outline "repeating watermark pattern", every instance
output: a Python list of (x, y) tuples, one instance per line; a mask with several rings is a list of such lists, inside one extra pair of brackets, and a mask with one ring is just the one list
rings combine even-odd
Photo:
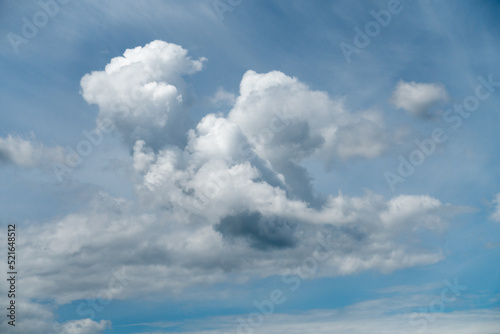
[(400, 162), (397, 169), (397, 174), (386, 170), (384, 173), (385, 180), (393, 193), (397, 184), (403, 182), (414, 173), (416, 168), (422, 165), (426, 159), (433, 154), (436, 150), (437, 145), (441, 144), (447, 141), (448, 137), (442, 128), (435, 128), (432, 132), (431, 136), (420, 141), (418, 139), (414, 141), (415, 145), (417, 148), (410, 152), (407, 159), (401, 155), (397, 156)]
[[(392, 192), (394, 192), (398, 183), (402, 183), (415, 172), (415, 170), (425, 162), (427, 158), (435, 152), (438, 145), (448, 141), (448, 136), (446, 132), (443, 128), (437, 127), (432, 132), (430, 137), (420, 141), (415, 139), (415, 144), (416, 148), (406, 158), (400, 155), (398, 158), (400, 163), (397, 168), (397, 172), (385, 171), (384, 176), (387, 183)], [(494, 81), (491, 73), (486, 80), (482, 75), (478, 77), (479, 83), (474, 90), (474, 94), (469, 95), (465, 97), (462, 103), (455, 103), (453, 107), (446, 110), (442, 116), (442, 120), (447, 123), (452, 130), (457, 130), (463, 125), (463, 120), (469, 118), (473, 112), (477, 111), (483, 101), (487, 100), (500, 86), (500, 81)]]
[[(401, 0), (389, 0), (386, 7), (388, 9), (383, 9), (377, 12), (373, 10), (369, 14), (375, 19), (366, 23), (363, 30), (357, 26), (354, 29), (355, 35), (351, 44), (344, 42), (339, 43), (339, 47), (343, 54), (348, 64), (352, 62), (352, 57), (354, 54), (358, 54), (364, 49), (369, 46), (373, 38), (375, 38), (381, 33), (382, 29), (388, 27), (392, 20), (393, 16), (398, 15), (403, 11), (404, 7)], [(403, 0), (409, 2), (412, 0)]]
[(96, 312), (101, 312), (105, 306), (109, 305), (112, 301), (113, 297), (120, 293), (128, 286), (128, 282), (130, 279), (125, 272), (125, 268), (121, 268), (121, 270), (112, 273), (112, 277), (110, 279), (108, 283), (108, 287), (97, 293), (96, 297), (92, 299), (88, 299), (84, 302), (81, 302), (77, 308), (76, 312), (78, 315), (86, 318), (95, 319)]
[(21, 18), (22, 24), (20, 30), (20, 34), (9, 32), (7, 35), (7, 39), (15, 52), (19, 54), (19, 47), (24, 44), (28, 44), (30, 40), (36, 37), (41, 29), (43, 29), (49, 22), (52, 19), (59, 13), (61, 5), (65, 5), (72, 0), (41, 0), (36, 3), (40, 9), (32, 15), (31, 19), (24, 16)]
[(244, 1), (242, 0), (213, 0), (212, 5), (216, 14), (217, 14), (218, 18), (222, 21), (224, 20), (224, 14), (227, 12), (231, 12)]
[(432, 300), (427, 307), (420, 308), (419, 312), (415, 312), (409, 315), (408, 323), (412, 327), (420, 327), (417, 331), (420, 333), (424, 332), (428, 327), (429, 323), (435, 321), (437, 318), (436, 313), (443, 313), (447, 304), (455, 302), (460, 295), (461, 297), (461, 291), (467, 290), (467, 286), (458, 284), (458, 280), (455, 276), (453, 283), (446, 279), (443, 282), (446, 286), (441, 290), (440, 297)]

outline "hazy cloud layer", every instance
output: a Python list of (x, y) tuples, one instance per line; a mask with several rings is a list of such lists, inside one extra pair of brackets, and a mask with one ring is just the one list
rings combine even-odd
[(4, 163), (13, 164), (17, 166), (27, 168), (49, 166), (54, 161), (63, 162), (65, 157), (65, 151), (60, 147), (47, 147), (33, 139), (25, 139), (19, 136), (8, 135), (7, 137), (3, 138), (0, 137), (0, 163)]

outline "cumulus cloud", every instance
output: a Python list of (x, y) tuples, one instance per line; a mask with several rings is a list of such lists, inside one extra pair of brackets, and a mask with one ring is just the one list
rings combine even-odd
[(237, 238), (243, 238), (249, 242), (252, 247), (260, 249), (293, 247), (296, 242), (294, 235), (294, 231), (295, 227), (292, 221), (280, 219), (280, 217), (263, 217), (260, 212), (244, 212), (236, 215), (232, 215), (222, 218), (218, 224), (214, 225), (214, 229), (222, 234), (223, 237), (228, 239)]
[[(372, 157), (379, 155), (384, 149), (386, 145), (382, 118), (376, 111), (354, 114), (346, 110), (341, 99), (333, 100), (324, 92), (311, 90), (308, 86), (296, 79), (277, 71), (261, 74), (249, 70), (243, 77), (240, 86), (240, 94), (233, 109), (227, 118), (239, 125), (243, 132), (255, 146), (257, 151), (267, 158), (276, 154), (280, 157), (298, 161), (315, 153), (331, 156), (338, 155), (344, 158), (355, 156)], [(367, 131), (369, 137), (364, 137)], [(339, 133), (343, 129), (347, 131)]]
[(443, 85), (432, 83), (422, 83), (399, 81), (390, 100), (395, 107), (406, 110), (415, 116), (424, 117), (430, 116), (429, 111), (430, 113), (431, 108), (439, 104), (439, 103), (447, 101), (449, 97), (447, 92)]
[(104, 71), (95, 71), (84, 76), (81, 81), (82, 94), (86, 102), (99, 105), (98, 123), (109, 122), (118, 129), (126, 142), (132, 146), (137, 139), (146, 140), (150, 146), (158, 147), (167, 144), (185, 144), (185, 133), (190, 126), (190, 121), (186, 108), (189, 98), (183, 76), (192, 74), (202, 69), (204, 58), (193, 60), (187, 56), (187, 51), (178, 45), (156, 40), (144, 46), (126, 50), (122, 56), (114, 58), (106, 66)]
[[(187, 57), (187, 51), (179, 46), (155, 40), (146, 46), (125, 51), (124, 56), (115, 58), (106, 66), (105, 71), (93, 72), (84, 76), (81, 81), (83, 98), (99, 106), (98, 122), (110, 121), (117, 128), (131, 148), (136, 146), (138, 141), (156, 151), (167, 145), (176, 146), (183, 151), (185, 145), (205, 145), (205, 153), (198, 149), (199, 155), (230, 159), (243, 153), (256, 153), (257, 164), (272, 170), (287, 181), (286, 191), (288, 195), (306, 201), (315, 207), (321, 205), (322, 200), (315, 195), (311, 183), (312, 178), (300, 162), (313, 156), (329, 163), (335, 159), (346, 159), (358, 156), (372, 158), (381, 154), (388, 147), (381, 115), (374, 111), (354, 114), (345, 110), (341, 100), (333, 100), (326, 93), (312, 90), (297, 79), (276, 71), (261, 75), (249, 70), (243, 77), (240, 86), (240, 94), (227, 118), (217, 115), (207, 115), (193, 130), (189, 130), (189, 117), (184, 100), (185, 84), (181, 76), (201, 70), (203, 58), (195, 61)], [(216, 95), (217, 101), (234, 99), (226, 92), (220, 89)], [(231, 133), (224, 132), (228, 138), (218, 138), (221, 126), (234, 128)], [(266, 172), (267, 176), (273, 177), (272, 172)], [(216, 138), (217, 144), (208, 139)]]
[(219, 87), (215, 94), (211, 99), (211, 102), (214, 104), (230, 105), (232, 106), (236, 100), (236, 96), (232, 93), (225, 91), (223, 88)]
[(284, 176), (289, 186), (290, 195), (314, 204), (322, 203), (314, 196), (309, 173), (299, 164), (305, 159), (313, 157), (328, 163), (335, 159), (346, 159), (358, 156), (372, 158), (380, 155), (387, 147), (387, 141), (383, 123), (380, 114), (374, 111), (354, 114), (346, 111), (342, 100), (333, 100), (324, 92), (312, 90), (297, 79), (277, 71), (261, 74), (249, 70), (243, 77), (240, 86), (240, 93), (234, 107), (228, 115), (228, 119), (238, 125), (258, 155), (269, 162), (276, 171)]
[[(349, 274), (371, 269), (387, 272), (402, 268), (435, 263), (443, 258), (438, 248), (426, 249), (431, 245), (422, 246), (416, 232), (432, 231), (436, 226), (429, 226), (429, 222), (442, 222), (451, 214), (460, 212), (459, 208), (447, 206), (429, 197), (397, 197), (387, 202), (383, 197), (369, 193), (362, 197), (330, 197), (322, 211), (308, 209), (303, 202), (287, 200), (284, 193), (245, 178), (247, 171), (242, 168), (242, 174), (227, 183), (229, 189), (221, 189), (217, 196), (207, 197), (210, 201), (205, 207), (202, 201), (198, 208), (185, 206), (187, 213), (177, 210), (202, 186), (193, 184), (194, 190), (164, 201), (162, 197), (154, 203), (148, 198), (149, 203), (156, 210), (148, 210), (133, 203), (102, 194), (85, 210), (42, 225), (33, 225), (26, 230), (19, 246), (23, 248), (25, 272), (21, 283), (26, 294), (38, 298), (55, 298), (58, 303), (66, 303), (73, 300), (93, 298), (109, 288), (110, 280), (118, 274), (123, 278), (125, 287), (112, 295), (118, 299), (149, 295), (167, 295), (193, 285), (224, 282), (229, 275), (246, 279), (249, 275), (264, 277), (273, 275), (292, 274), (308, 278)], [(324, 261), (316, 273), (304, 272), (303, 261), (319, 252)], [(166, 188), (154, 188), (150, 195), (159, 196)], [(236, 199), (227, 204), (228, 196)]]
[(64, 161), (65, 155), (65, 151), (60, 147), (47, 147), (33, 139), (25, 139), (19, 136), (8, 135), (7, 137), (3, 138), (0, 137), (0, 163), (4, 163), (13, 164), (20, 167), (29, 168), (42, 166), (50, 164), (53, 161)]
[[(473, 334), (478, 333), (497, 334), (500, 323), (499, 311), (489, 309), (457, 310), (457, 306), (461, 304), (464, 294), (458, 295), (448, 290), (445, 282), (437, 282), (422, 286), (398, 286), (380, 291), (377, 298), (348, 305), (342, 308), (314, 310), (305, 312), (279, 313), (282, 304), (288, 301), (300, 287), (295, 281), (286, 281), (272, 288), (282, 292), (272, 303), (270, 298), (254, 301), (261, 306), (245, 314), (209, 317), (199, 321), (185, 321), (176, 332), (170, 329), (169, 333), (207, 334), (232, 333), (249, 333), (253, 332), (279, 334), (346, 333), (363, 334), (370, 333), (385, 334), (450, 333)], [(143, 324), (151, 328), (151, 333), (165, 333), (161, 323)], [(470, 295), (464, 298), (478, 298), (482, 295)], [(456, 285), (461, 285), (458, 279), (452, 281)], [(442, 291), (447, 292), (443, 296)]]

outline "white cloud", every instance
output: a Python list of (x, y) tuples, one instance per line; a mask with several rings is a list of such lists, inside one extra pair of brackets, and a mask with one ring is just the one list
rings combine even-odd
[[(408, 319), (410, 314), (401, 314), (381, 316), (374, 316), (368, 312), (352, 311), (345, 314), (339, 311), (327, 312), (316, 311), (306, 314), (299, 314), (287, 315), (279, 314), (272, 316), (268, 322), (258, 329), (258, 333), (267, 334), (328, 334), (334, 332), (360, 334), (381, 334), (422, 333), (421, 326), (411, 326)], [(436, 321), (428, 323), (425, 333), (432, 334), (497, 334), (500, 323), (498, 312), (487, 310), (457, 312), (439, 314)], [(182, 332), (188, 334), (216, 334), (221, 332), (216, 330)], [(223, 328), (230, 333), (238, 333), (232, 328)], [(377, 311), (372, 306), (369, 311)], [(423, 323), (425, 319), (419, 318)], [(233, 327), (237, 327), (237, 321)]]
[(99, 105), (98, 123), (109, 121), (114, 125), (123, 136), (125, 140), (131, 147), (138, 138), (144, 140), (151, 146), (158, 147), (169, 143), (180, 145), (185, 142), (185, 134), (191, 123), (185, 106), (189, 97), (186, 92), (183, 76), (191, 74), (201, 70), (204, 58), (193, 60), (187, 56), (187, 50), (177, 45), (157, 40), (144, 46), (126, 50), (122, 57), (113, 58), (103, 71), (96, 71), (86, 75), (81, 79), (82, 94), (86, 102)]
[(494, 206), (494, 212), (488, 217), (492, 220), (496, 222), (500, 222), (500, 193), (498, 194), (496, 194), (492, 202)]
[(396, 107), (407, 111), (416, 116), (423, 117), (429, 116), (430, 109), (441, 102), (446, 102), (449, 98), (444, 85), (432, 83), (421, 83), (400, 81), (397, 85), (390, 101)]
[[(97, 296), (106, 291), (115, 272), (125, 272), (126, 287), (112, 294), (113, 299), (168, 295), (194, 285), (286, 274), (314, 277), (344, 275), (369, 270), (388, 272), (398, 269), (435, 263), (443, 258), (439, 249), (430, 244), (422, 245), (421, 235), (413, 232), (431, 233), (445, 229), (450, 216), (463, 210), (427, 196), (399, 196), (388, 200), (370, 191), (360, 197), (336, 196), (317, 196), (311, 184), (311, 177), (302, 162), (307, 159), (318, 159), (325, 162), (358, 156), (372, 158), (381, 154), (387, 146), (382, 116), (376, 111), (353, 113), (346, 110), (342, 100), (330, 98), (327, 93), (312, 90), (297, 79), (276, 71), (264, 74), (248, 71), (242, 78), (239, 95), (228, 116), (208, 114), (192, 129), (189, 125), (183, 76), (201, 70), (203, 59), (192, 61), (180, 46), (155, 40), (145, 46), (125, 51), (124, 56), (112, 59), (103, 71), (86, 74), (81, 81), (83, 98), (99, 106), (98, 123), (110, 120), (122, 135), (132, 153), (133, 169), (130, 173), (130, 182), (135, 188), (135, 200), (126, 200), (103, 193), (98, 194), (87, 208), (45, 223), (28, 226), (19, 242), (24, 254), (24, 275), (21, 280), (24, 293), (32, 298), (53, 299), (59, 304)], [(308, 273), (303, 264), (305, 260), (318, 253), (321, 245), (329, 254), (315, 272)], [(81, 323), (67, 324), (68, 331)]]
[[(183, 174), (175, 168), (175, 157), (159, 156), (159, 160), (170, 167), (160, 168), (174, 178), (160, 178), (149, 188), (138, 191), (144, 204), (138, 207), (133, 203), (102, 194), (82, 213), (72, 214), (41, 226), (33, 225), (23, 232), (25, 242), (20, 240), (24, 255), (24, 276), (21, 282), (27, 295), (39, 298), (55, 298), (58, 303), (65, 303), (75, 300), (96, 297), (100, 291), (106, 291), (114, 272), (123, 270), (126, 284), (124, 289), (114, 294), (113, 298), (130, 298), (139, 296), (169, 294), (200, 283), (208, 284), (238, 277), (244, 279), (253, 276), (264, 277), (289, 273), (309, 277), (345, 275), (371, 269), (388, 272), (402, 268), (435, 263), (443, 258), (438, 250), (427, 250), (420, 246), (414, 231), (429, 230), (428, 222), (438, 221), (457, 208), (450, 208), (429, 197), (399, 197), (387, 202), (380, 196), (368, 194), (363, 197), (331, 197), (321, 211), (310, 209), (302, 202), (287, 199), (284, 192), (255, 180), (257, 174), (246, 165), (237, 166), (229, 173), (235, 176), (212, 197), (207, 197), (209, 204), (204, 206), (203, 201), (193, 201), (193, 195), (208, 189), (209, 172), (205, 170)], [(316, 253), (320, 244), (318, 237), (328, 246), (330, 255), (319, 266), (317, 272), (309, 273), (303, 269), (304, 260)], [(400, 203), (405, 200), (413, 206), (402, 215), (391, 203)], [(204, 165), (204, 168), (224, 168), (222, 164)], [(180, 214), (188, 215), (185, 221)]]
[(8, 135), (5, 139), (0, 137), (0, 162), (9, 163), (22, 167), (29, 168), (47, 165), (54, 161), (63, 162), (65, 157), (65, 151), (60, 147), (47, 147), (33, 139), (29, 140), (23, 138), (19, 136)]

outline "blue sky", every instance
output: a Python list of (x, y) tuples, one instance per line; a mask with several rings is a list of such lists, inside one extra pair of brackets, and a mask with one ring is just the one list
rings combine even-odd
[[(197, 0), (175, 1), (8, 1), (0, 5), (1, 108), (0, 135), (0, 221), (5, 228), (12, 221), (18, 227), (19, 271), (18, 321), (14, 329), (3, 318), (0, 327), (7, 333), (307, 333), (497, 333), (500, 326), (500, 272), (498, 268), (500, 245), (500, 165), (498, 133), (500, 90), (498, 1), (303, 1)], [(271, 303), (273, 311), (265, 314), (257, 306)], [(358, 51), (346, 55), (345, 44)], [(9, 303), (2, 292), (2, 305)]]

